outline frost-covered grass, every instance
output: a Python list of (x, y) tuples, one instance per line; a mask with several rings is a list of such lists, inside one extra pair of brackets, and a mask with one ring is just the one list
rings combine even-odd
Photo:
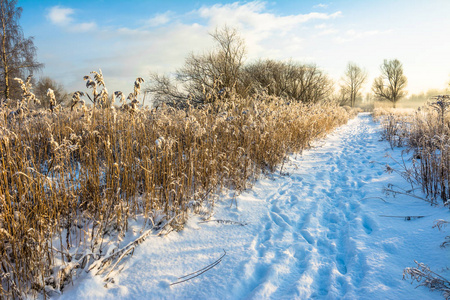
[[(113, 108), (100, 73), (95, 73), (94, 80), (86, 78), (89, 87), (93, 88), (92, 98), (96, 105), (91, 107), (79, 106), (81, 92), (74, 93), (73, 110), (52, 106), (53, 111), (28, 109), (22, 101), (17, 108), (2, 106), (0, 112), (0, 253), (2, 261), (0, 295), (11, 299), (60, 291), (79, 272), (95, 267), (97, 272), (104, 272), (107, 266), (114, 268), (115, 263), (134, 250), (135, 245), (142, 241), (138, 237), (125, 248), (118, 249), (117, 244), (124, 238), (131, 220), (142, 220), (140, 234), (144, 236), (151, 230), (182, 230), (190, 211), (208, 217), (214, 208), (215, 195), (224, 188), (231, 188), (237, 195), (263, 172), (273, 171), (291, 152), (300, 152), (309, 146), (310, 142), (347, 121), (352, 114), (332, 104), (305, 105), (300, 103), (289, 103), (262, 94), (245, 100), (233, 95), (201, 108), (189, 108), (181, 110), (163, 106), (156, 109), (137, 109), (136, 88), (126, 109)], [(95, 89), (101, 85), (105, 88), (99, 92)]]
[(383, 128), (383, 137), (388, 140), (392, 147), (399, 146), (406, 146), (413, 156), (413, 161), (412, 168), (407, 172), (408, 180), (412, 180), (421, 185), (423, 190), (432, 201), (442, 201), (445, 205), (450, 197), (450, 121), (447, 111), (450, 106), (449, 96), (442, 96), (419, 110), (407, 112), (402, 111), (380, 112), (376, 112), (380, 116)]
[[(438, 96), (426, 106), (417, 111), (405, 113), (378, 111), (377, 113), (382, 123), (384, 138), (389, 141), (391, 147), (398, 146), (406, 146), (408, 152), (412, 157), (410, 165), (403, 164), (402, 171), (403, 177), (413, 185), (419, 185), (427, 196), (424, 200), (434, 205), (442, 204), (449, 207), (450, 191), (450, 123), (448, 112), (450, 106), (449, 95)], [(417, 267), (405, 268), (404, 276), (420, 283), (420, 285), (426, 286), (433, 290), (441, 291), (446, 299), (450, 299), (450, 281), (436, 273), (430, 270), (428, 266), (416, 261)], [(447, 224), (449, 220), (437, 220), (435, 227), (441, 229)], [(450, 236), (447, 236), (440, 246), (444, 248), (449, 245)]]

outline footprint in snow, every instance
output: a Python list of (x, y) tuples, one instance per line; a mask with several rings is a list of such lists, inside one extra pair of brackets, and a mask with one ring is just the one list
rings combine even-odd
[(306, 230), (301, 230), (301, 232), (300, 232), (303, 237), (309, 244), (313, 245), (315, 241), (313, 236)]
[(364, 216), (362, 220), (362, 224), (365, 232), (367, 233), (365, 234), (371, 234), (376, 228), (376, 224), (374, 220), (369, 217), (365, 216)]
[(336, 267), (340, 274), (345, 275), (347, 273), (347, 269), (345, 260), (344, 255), (340, 254), (341, 255), (337, 255), (336, 260)]

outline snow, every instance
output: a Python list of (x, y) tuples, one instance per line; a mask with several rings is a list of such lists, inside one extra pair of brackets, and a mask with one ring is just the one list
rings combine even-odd
[[(449, 209), (441, 206), (433, 207), (421, 200), (406, 195), (385, 195), (382, 190), (390, 184), (397, 188), (411, 189), (410, 185), (396, 172), (385, 173), (385, 164), (400, 171), (398, 165), (392, 160), (401, 161), (401, 149), (391, 150), (388, 143), (380, 140), (379, 125), (373, 122), (370, 114), (361, 114), (300, 155), (291, 155), (289, 164), (282, 169), (289, 175), (274, 174), (260, 178), (253, 187), (234, 199), (226, 194), (216, 205), (213, 220), (227, 220), (241, 223), (215, 221), (203, 222), (200, 216), (191, 216), (183, 231), (171, 233), (165, 237), (151, 236), (137, 247), (133, 255), (122, 264), (123, 269), (113, 274), (114, 282), (104, 287), (103, 277), (86, 273), (65, 289), (59, 299), (368, 299), (441, 299), (441, 295), (402, 279), (403, 268), (415, 266), (414, 260), (425, 263), (446, 278), (450, 278), (450, 272), (447, 268), (450, 260), (450, 251), (440, 247), (450, 228), (440, 231), (432, 226), (436, 219), (449, 220)], [(226, 255), (216, 266), (191, 280), (173, 285), (181, 277), (199, 270), (213, 263), (223, 255), (226, 250)], [(406, 220), (403, 216), (425, 216)], [(135, 224), (135, 231), (140, 230), (139, 224)]]

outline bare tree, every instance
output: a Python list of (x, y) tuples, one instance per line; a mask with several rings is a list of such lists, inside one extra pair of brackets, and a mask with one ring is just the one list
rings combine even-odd
[(205, 97), (206, 94), (215, 91), (234, 90), (239, 93), (245, 89), (240, 82), (240, 75), (243, 65), (245, 53), (245, 45), (237, 30), (227, 27), (223, 27), (210, 34), (216, 43), (216, 48), (213, 50), (204, 54), (191, 54), (186, 58), (184, 66), (176, 72), (175, 80), (172, 80), (168, 77), (155, 74), (151, 75), (152, 83), (147, 90), (152, 93), (156, 101), (171, 102), (169, 101), (183, 102), (189, 97), (194, 101), (198, 103), (213, 102), (215, 98)]
[(166, 75), (160, 75), (153, 72), (150, 76), (150, 80), (151, 84), (146, 88), (145, 92), (152, 94), (153, 100), (154, 105), (158, 105), (164, 103), (173, 106), (182, 106), (186, 100), (188, 96), (186, 93), (181, 91), (182, 90), (179, 86), (175, 80)]
[(207, 91), (214, 89), (221, 90), (225, 88), (239, 90), (239, 76), (243, 63), (245, 52), (245, 45), (237, 30), (227, 27), (223, 27), (222, 29), (218, 29), (210, 35), (216, 41), (216, 49), (205, 54), (201, 55), (192, 54), (186, 59), (184, 67), (179, 70), (177, 76), (178, 80), (184, 83), (187, 90), (198, 99), (202, 99), (202, 95)]
[(379, 77), (375, 79), (372, 88), (372, 90), (375, 96), (378, 100), (385, 100), (389, 101), (393, 103), (393, 107), (395, 108), (398, 101), (407, 94), (405, 90), (407, 83), (407, 79), (403, 72), (403, 67), (399, 60), (396, 59), (387, 61), (386, 58), (380, 68), (382, 73)]
[(342, 106), (349, 105), (349, 99), (348, 94), (345, 88), (341, 86), (336, 92), (334, 92), (330, 98), (330, 99), (333, 103), (337, 103), (337, 104)]
[(40, 69), (43, 65), (35, 61), (36, 47), (34, 46), (32, 37), (26, 38), (23, 35), (22, 29), (18, 22), (22, 12), (22, 7), (16, 7), (18, 0), (0, 0), (0, 36), (1, 40), (0, 53), (1, 60), (0, 71), (0, 83), (2, 90), (1, 94), (7, 99), (13, 96), (17, 96), (20, 90), (18, 86), (12, 79), (15, 77), (26, 77), (25, 71), (31, 73), (35, 70)]
[(347, 99), (351, 107), (355, 107), (356, 100), (359, 95), (363, 85), (367, 78), (367, 72), (363, 70), (357, 65), (355, 63), (349, 62), (346, 69), (344, 76), (342, 79), (341, 90), (341, 95), (346, 99)]
[(56, 104), (68, 104), (71, 98), (62, 85), (49, 77), (45, 76), (41, 77), (35, 86), (34, 93), (39, 100), (42, 106), (46, 108), (50, 108), (49, 98), (47, 94), (49, 88), (53, 90), (55, 96)]
[(333, 82), (325, 73), (314, 64), (302, 64), (290, 61), (286, 62), (271, 60), (260, 61), (244, 67), (245, 45), (237, 30), (225, 27), (210, 34), (216, 42), (216, 48), (205, 54), (190, 54), (187, 58), (183, 67), (177, 71), (176, 76), (172, 78), (155, 74), (151, 75), (151, 84), (146, 90), (152, 94), (155, 103), (163, 102), (180, 107), (185, 105), (188, 98), (194, 103), (204, 103), (213, 102), (219, 99), (227, 99), (228, 91), (233, 91), (244, 98), (256, 90), (265, 89), (269, 94), (307, 103), (315, 103), (328, 98), (332, 94)]
[(290, 61), (285, 62), (270, 60), (263, 60), (250, 65), (245, 68), (246, 72), (247, 81), (254, 89), (263, 88), (268, 94), (306, 103), (316, 103), (329, 97), (332, 92), (333, 83), (325, 73), (313, 64), (301, 64)]

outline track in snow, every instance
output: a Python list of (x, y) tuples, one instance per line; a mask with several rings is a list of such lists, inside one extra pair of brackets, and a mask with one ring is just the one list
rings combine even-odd
[(246, 272), (254, 272), (259, 275), (244, 283), (241, 296), (251, 296), (255, 298), (297, 296), (303, 299), (326, 296), (334, 298), (353, 295), (366, 276), (367, 262), (364, 252), (359, 249), (352, 237), (355, 233), (370, 235), (377, 227), (372, 219), (361, 212), (360, 203), (367, 193), (361, 188), (382, 172), (369, 172), (372, 156), (380, 151), (378, 137), (368, 115), (364, 116), (341, 129), (338, 134), (327, 140), (327, 146), (310, 151), (296, 161), (299, 168), (297, 172), (284, 179), (282, 185), (272, 194), (267, 197), (269, 210), (264, 219), (258, 234), (251, 243), (253, 253), (252, 258), (244, 267)]
[[(421, 219), (410, 223), (396, 219), (380, 218), (380, 214), (400, 214), (420, 212), (430, 214), (447, 213), (410, 199), (399, 199), (397, 205), (372, 198), (382, 196), (382, 187), (391, 182), (406, 183), (393, 174), (385, 174), (381, 166), (370, 161), (386, 162), (387, 144), (379, 141), (379, 127), (368, 114), (361, 114), (346, 125), (339, 128), (312, 149), (291, 158), (287, 176), (276, 175), (259, 180), (254, 187), (237, 198), (238, 208), (230, 208), (228, 199), (218, 205), (214, 218), (248, 222), (248, 226), (236, 226), (213, 223), (198, 224), (199, 217), (192, 217), (183, 231), (161, 238), (153, 237), (146, 240), (127, 263), (124, 270), (115, 278), (115, 284), (108, 289), (103, 288), (103, 283), (99, 278), (87, 276), (64, 294), (63, 298), (140, 298), (241, 299), (383, 299), (439, 298), (439, 294), (416, 288), (402, 279), (403, 268), (413, 265), (413, 259), (435, 259), (436, 266), (444, 266), (442, 254), (435, 240), (418, 242), (431, 226), (433, 219)], [(170, 287), (169, 283), (181, 276), (198, 270), (212, 262), (221, 255), (223, 248), (228, 254), (218, 266), (191, 281)]]

